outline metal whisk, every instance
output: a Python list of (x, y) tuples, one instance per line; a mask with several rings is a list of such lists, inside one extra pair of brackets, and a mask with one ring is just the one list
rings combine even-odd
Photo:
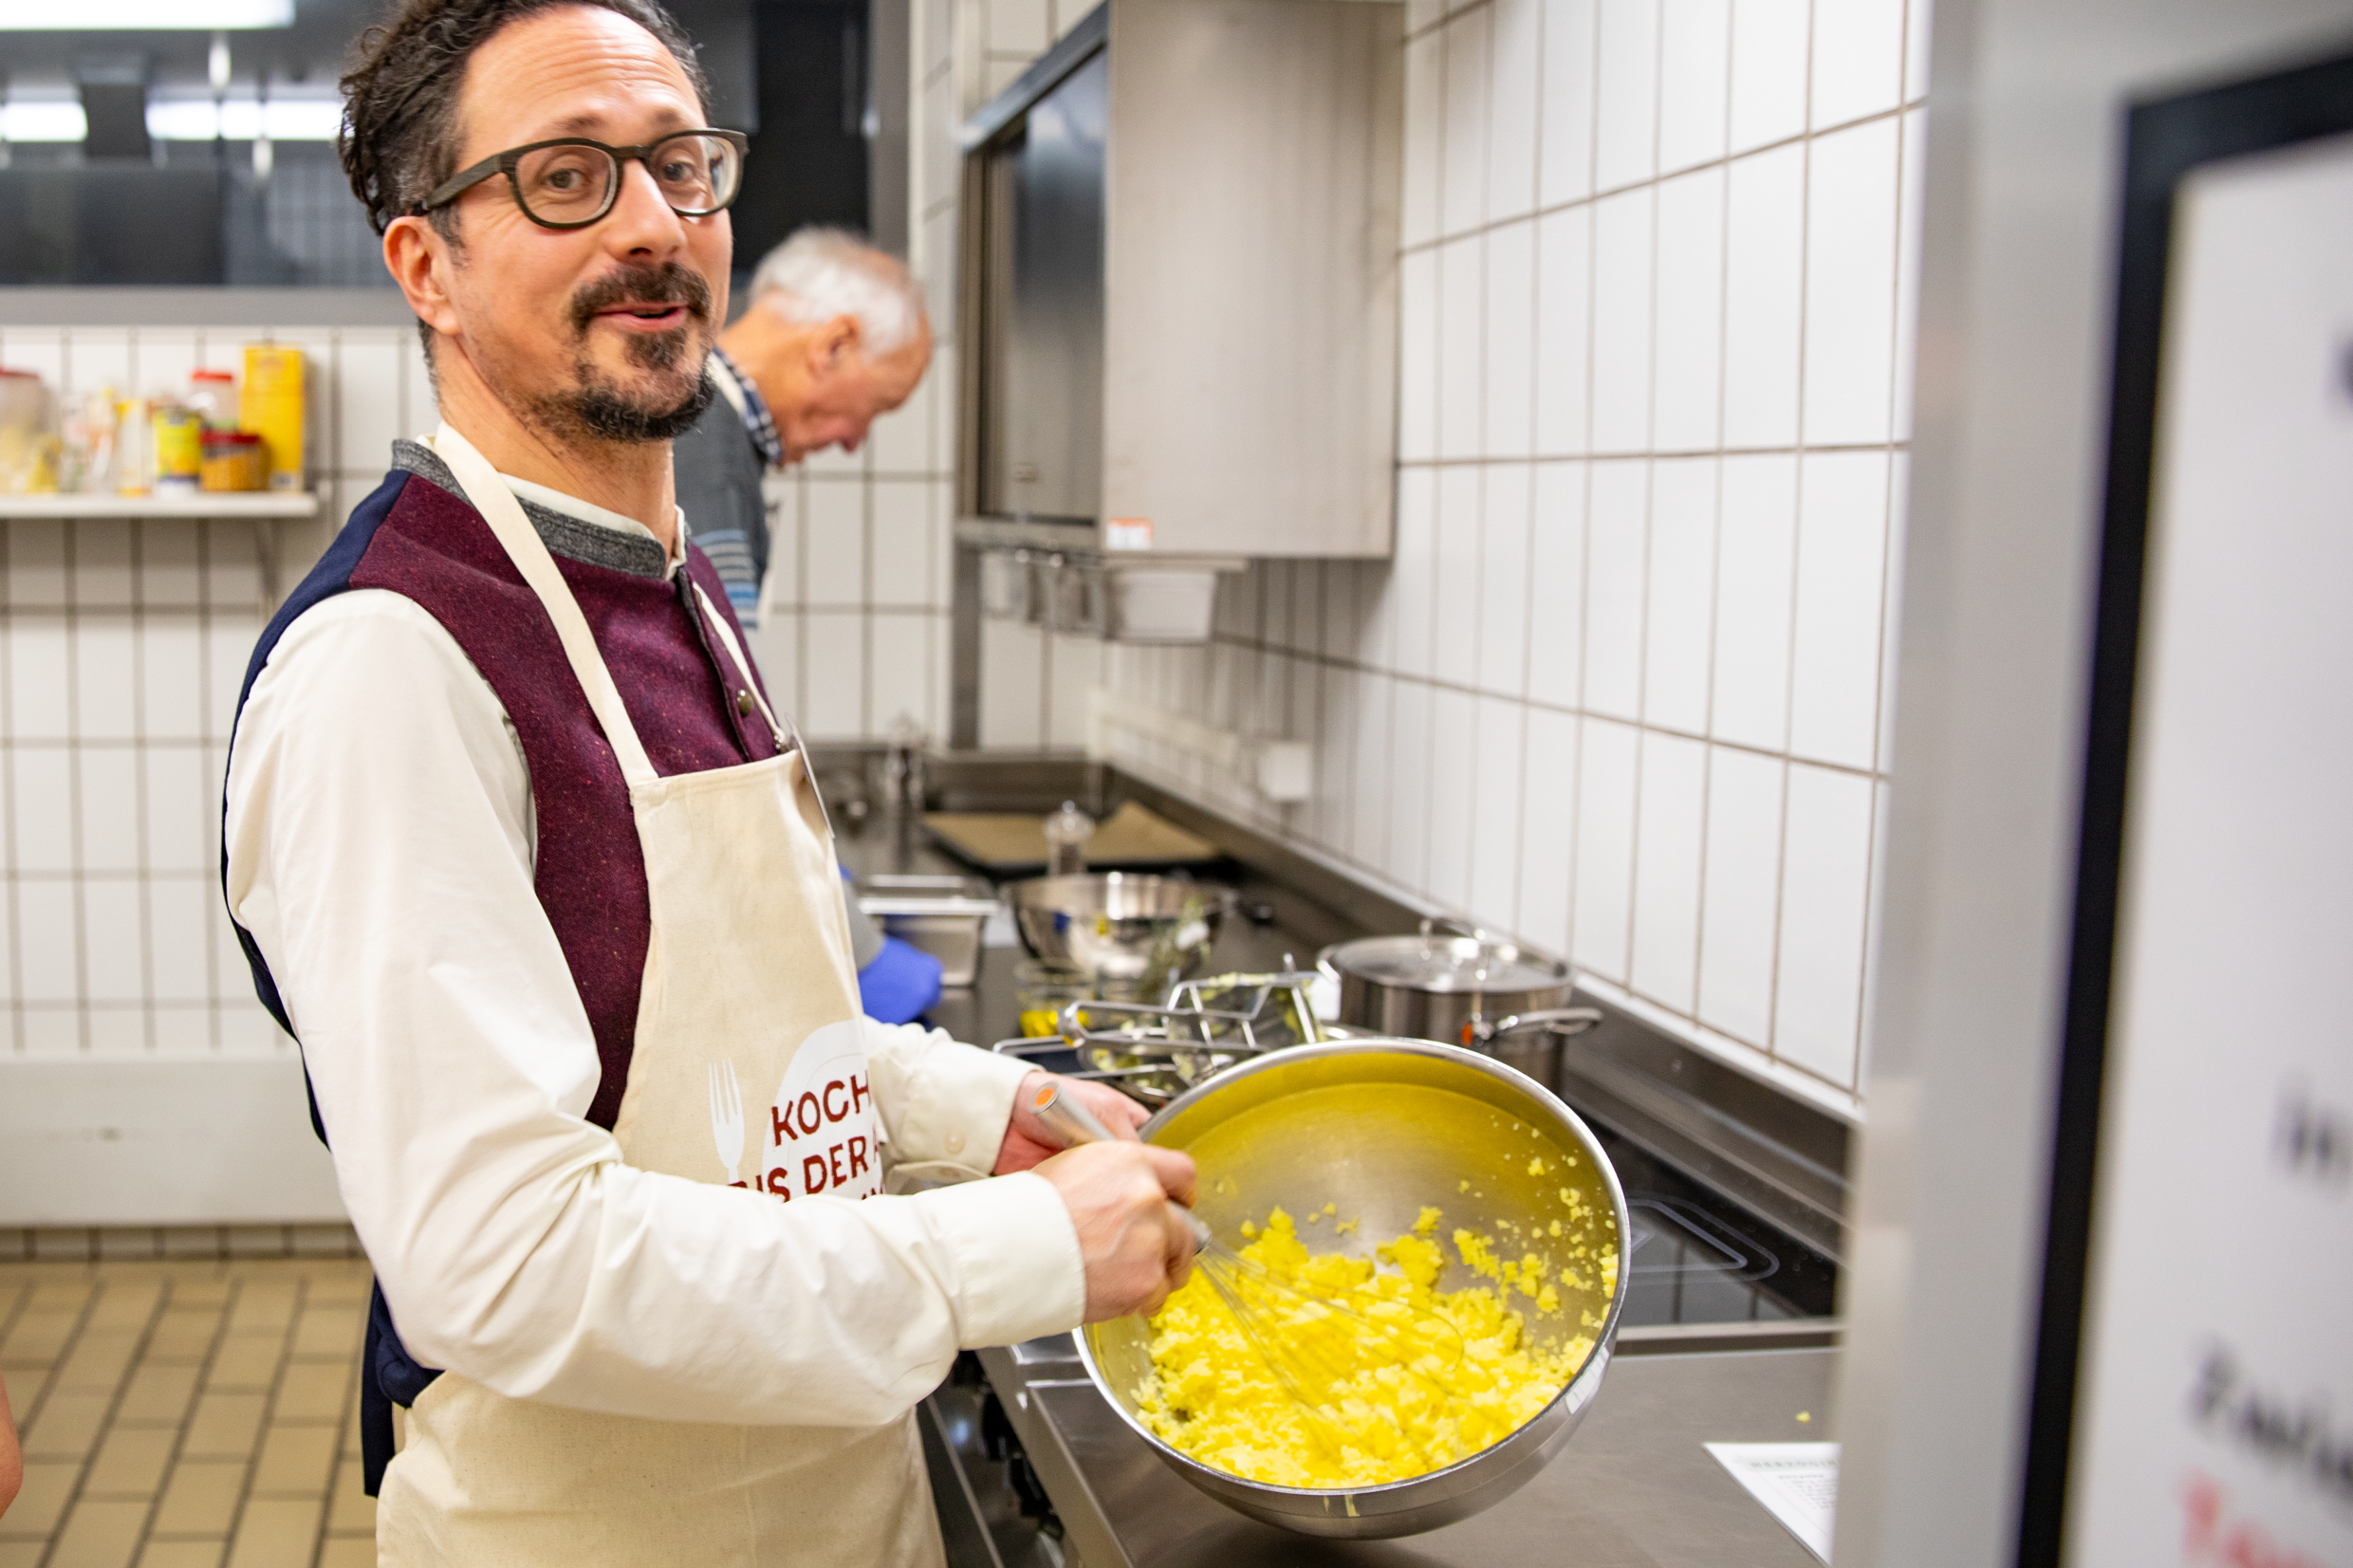
[[(1172, 1200), (1169, 1207), (1195, 1238), (1195, 1265), (1260, 1358), (1335, 1455), (1348, 1440), (1311, 1390), (1329, 1389), (1363, 1366), (1363, 1351), (1383, 1346), (1399, 1369), (1450, 1397), (1456, 1392), (1435, 1374), (1415, 1364), (1423, 1357), (1399, 1349), (1395, 1328), (1379, 1324), (1352, 1307), (1279, 1276), (1221, 1241), (1197, 1214)], [(1112, 1140), (1114, 1135), (1092, 1113), (1050, 1082), (1034, 1093), (1031, 1110), (1069, 1146)], [(1358, 1353), (1356, 1366), (1321, 1363), (1283, 1332), (1287, 1323), (1338, 1319)], [(1442, 1462), (1392, 1417), (1392, 1431), (1436, 1467)], [(1460, 1337), (1450, 1330), (1452, 1353), (1438, 1352), (1449, 1366), (1460, 1360), (1463, 1351)]]

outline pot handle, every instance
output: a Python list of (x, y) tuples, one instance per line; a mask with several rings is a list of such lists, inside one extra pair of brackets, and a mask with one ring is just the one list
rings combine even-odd
[(1491, 1024), (1477, 1018), (1467, 1020), (1463, 1026), (1464, 1045), (1483, 1044), (1508, 1034), (1540, 1028), (1566, 1038), (1584, 1032), (1602, 1022), (1603, 1014), (1591, 1006), (1534, 1010), (1508, 1016)]
[(1443, 932), (1471, 938), (1484, 947), (1496, 944), (1500, 940), (1496, 936), (1473, 923), (1452, 916), (1437, 915), (1424, 917), (1419, 924), (1419, 934), (1426, 938)]

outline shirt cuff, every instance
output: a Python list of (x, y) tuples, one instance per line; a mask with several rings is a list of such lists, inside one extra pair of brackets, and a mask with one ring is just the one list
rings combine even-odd
[(1059, 1191), (1042, 1175), (1024, 1173), (935, 1190), (915, 1196), (955, 1263), (959, 1287), (954, 1298), (959, 1348), (970, 1350), (1010, 1344), (1076, 1329), (1084, 1319), (1085, 1300), (1084, 1265), (1074, 1226)]
[(921, 1061), (914, 1100), (905, 1107), (893, 1157), (899, 1161), (946, 1160), (986, 1174), (992, 1171), (1011, 1117), (1015, 1095), (1031, 1069), (1029, 1063), (936, 1035)]

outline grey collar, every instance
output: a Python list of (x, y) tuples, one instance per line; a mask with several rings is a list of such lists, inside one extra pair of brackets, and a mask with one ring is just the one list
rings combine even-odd
[[(524, 513), (551, 554), (584, 563), (658, 581), (667, 577), (669, 563), (661, 545), (649, 535), (624, 533), (576, 518), (519, 497)], [(447, 464), (430, 448), (412, 440), (397, 439), (393, 445), (393, 468), (414, 473), (461, 499), (465, 492)]]

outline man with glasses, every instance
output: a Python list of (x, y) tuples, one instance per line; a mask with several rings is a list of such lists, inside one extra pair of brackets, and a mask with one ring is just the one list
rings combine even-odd
[[(910, 1411), (957, 1353), (1157, 1306), (1190, 1264), (1190, 1238), (1167, 1206), (1191, 1194), (1191, 1162), (1129, 1140), (1056, 1153), (1021, 1068), (936, 1034), (862, 1019), (829, 833), (788, 719), (769, 703), (715, 573), (680, 526), (669, 443), (707, 408), (706, 359), (724, 308), (742, 138), (709, 126), (691, 47), (652, 0), (403, 0), (357, 46), (342, 153), (425, 340), (444, 423), (430, 440), (396, 444), (392, 469), (266, 630), (250, 662), (232, 739), (224, 806), (224, 891), (263, 1002), (299, 1042), (347, 1208), (377, 1270), (361, 1398), (381, 1560), (390, 1564), (937, 1563), (942, 1556)], [(886, 1196), (884, 1172), (916, 1162), (993, 1178)], [(1101, 1085), (1067, 1086), (1124, 1133), (1141, 1115)], [(411, 1406), (403, 1448), (391, 1456), (388, 1400)]]

